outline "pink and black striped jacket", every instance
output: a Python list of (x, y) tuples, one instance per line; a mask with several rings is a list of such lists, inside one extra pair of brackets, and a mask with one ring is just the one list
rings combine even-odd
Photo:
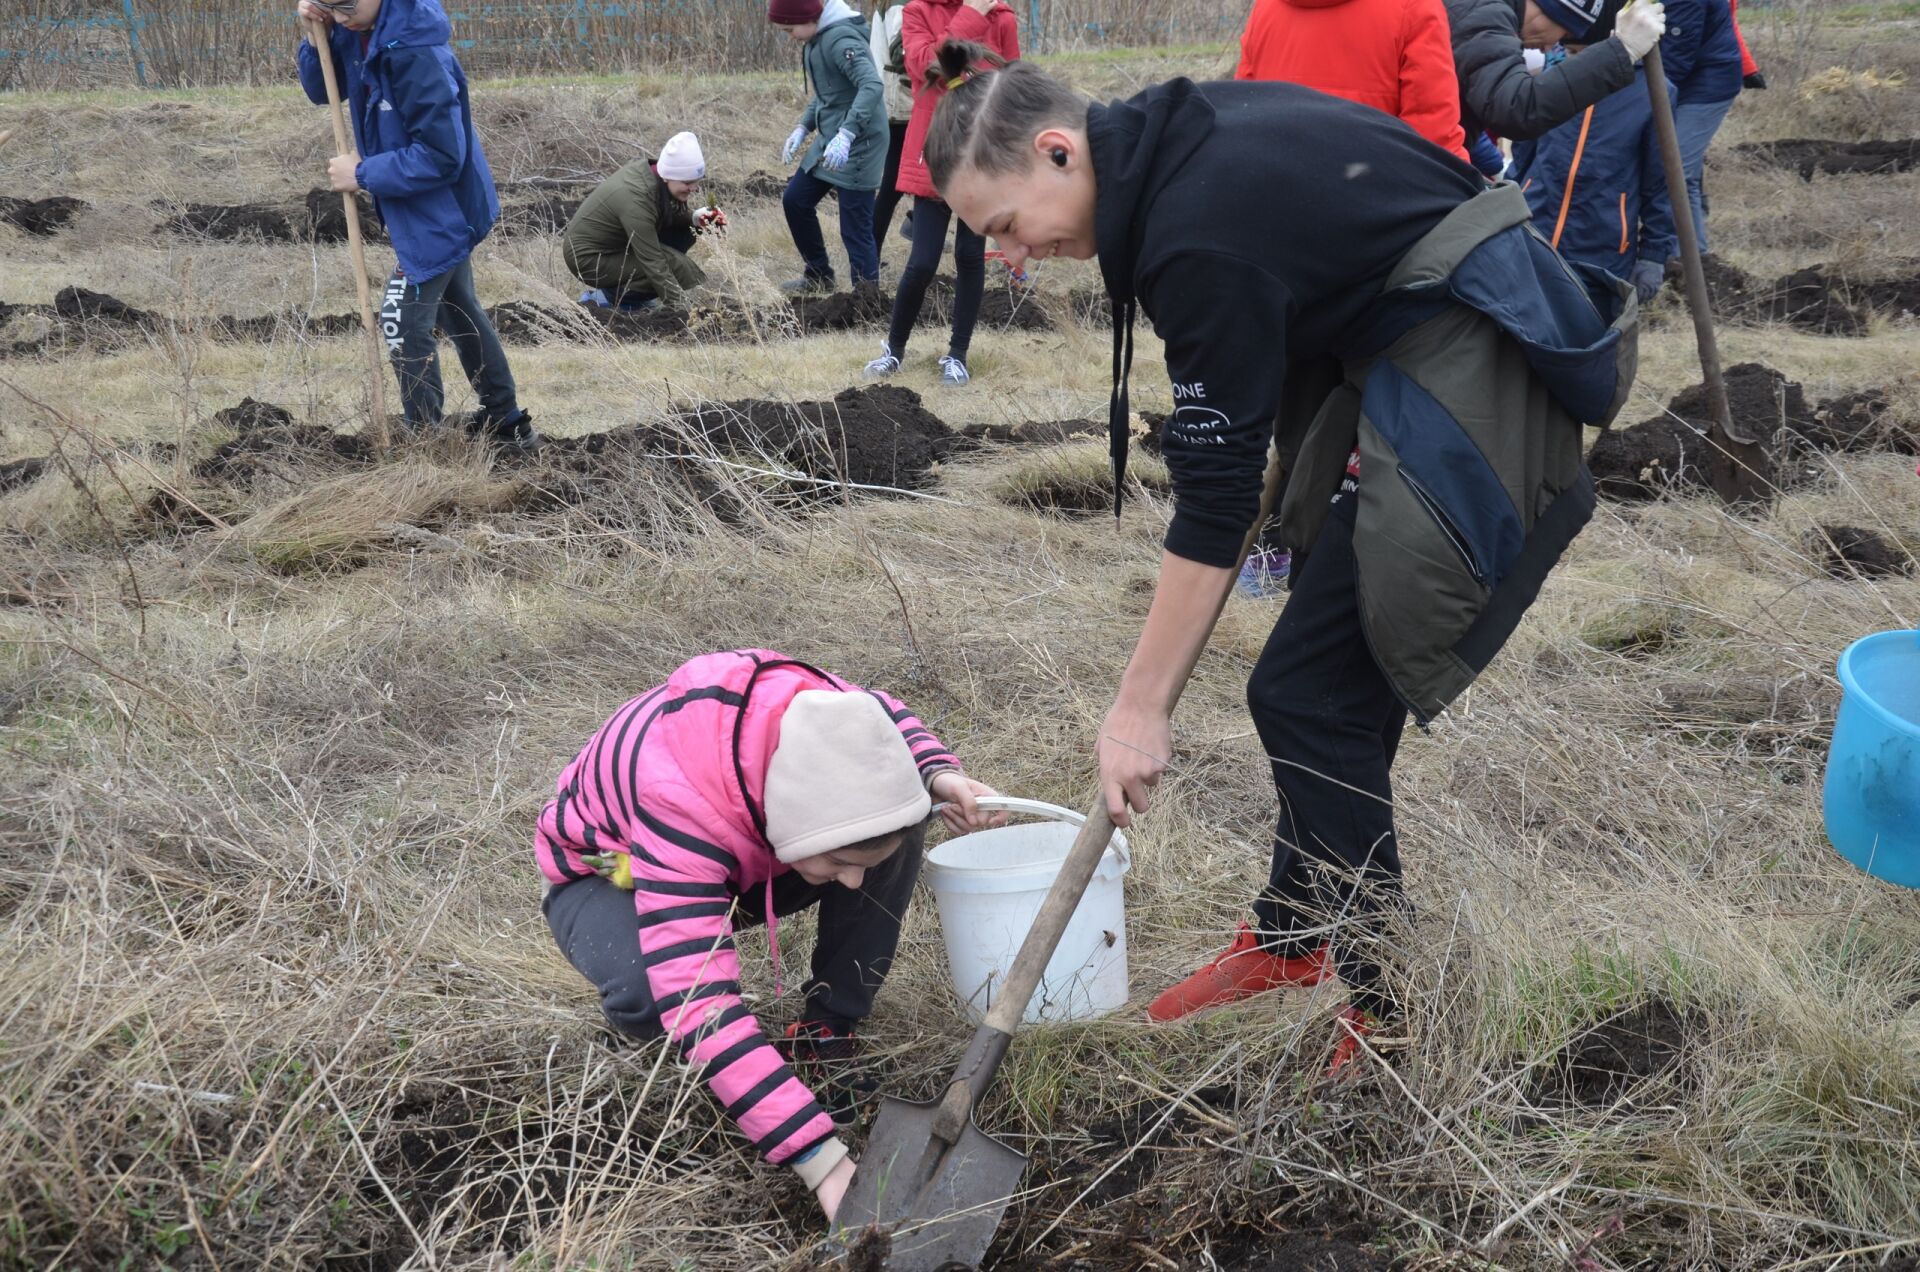
[(822, 688), (873, 693), (897, 722), (925, 778), (960, 765), (941, 742), (902, 703), (768, 650), (741, 650), (703, 655), (684, 664), (663, 684), (622, 706), (559, 776), (556, 798), (543, 809), (536, 834), (536, 860), (549, 882), (560, 885), (594, 874), (581, 857), (611, 851), (629, 854), (643, 961), (663, 1023), (688, 1063), (697, 1066), (726, 1112), (771, 1163), (783, 1163), (833, 1135), (834, 1125), (808, 1089), (793, 1075), (740, 998), (738, 961), (729, 916), (733, 897), (770, 886), (771, 878), (787, 871), (765, 838), (761, 798), (781, 718), (798, 692)]

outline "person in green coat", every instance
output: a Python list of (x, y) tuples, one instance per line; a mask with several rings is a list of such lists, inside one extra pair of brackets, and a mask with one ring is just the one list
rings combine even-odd
[(836, 278), (822, 236), (816, 209), (829, 192), (838, 198), (840, 231), (855, 289), (878, 286), (879, 259), (874, 234), (874, 211), (888, 151), (889, 136), (882, 78), (870, 52), (868, 24), (843, 0), (769, 0), (769, 20), (803, 45), (803, 67), (812, 92), (806, 109), (782, 150), (782, 162), (800, 161), (782, 197), (786, 220), (806, 268), (803, 277), (782, 285), (789, 292), (832, 291)]
[(706, 273), (688, 257), (697, 233), (725, 226), (725, 216), (714, 207), (692, 208), (689, 201), (701, 190), (707, 169), (697, 136), (684, 131), (669, 139), (657, 160), (639, 159), (624, 166), (591, 193), (566, 227), (563, 238), (563, 256), (568, 269), (588, 287), (580, 303), (625, 308), (687, 308), (686, 292), (705, 283)]

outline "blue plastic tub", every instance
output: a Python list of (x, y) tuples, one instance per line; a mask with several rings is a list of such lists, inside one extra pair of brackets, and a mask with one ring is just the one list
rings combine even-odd
[(1824, 787), (1824, 817), (1829, 840), (1843, 856), (1872, 875), (1909, 887), (1920, 888), (1920, 630), (1880, 632), (1855, 642), (1839, 658), (1838, 673), (1844, 692), (1832, 739)]

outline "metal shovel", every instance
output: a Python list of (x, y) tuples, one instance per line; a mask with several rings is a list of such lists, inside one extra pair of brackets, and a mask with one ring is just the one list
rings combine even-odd
[(932, 1272), (955, 1264), (974, 1268), (985, 1255), (1026, 1168), (1027, 1157), (978, 1129), (973, 1115), (992, 1082), (1047, 965), (1114, 833), (1104, 795), (1097, 795), (991, 1007), (969, 1045), (942, 1099), (923, 1103), (884, 1097), (865, 1152), (836, 1215), (837, 1236), (849, 1245), (869, 1224), (891, 1228), (891, 1247), (885, 1266), (893, 1272)]

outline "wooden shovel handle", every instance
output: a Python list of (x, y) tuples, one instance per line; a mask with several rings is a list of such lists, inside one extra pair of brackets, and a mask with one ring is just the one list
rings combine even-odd
[(1683, 269), (1683, 286), (1693, 323), (1716, 449), (1709, 457), (1710, 476), (1717, 493), (1729, 504), (1764, 503), (1771, 502), (1770, 465), (1764, 445), (1735, 427), (1723, 377), (1708, 290), (1660, 51), (1657, 44), (1642, 61)]
[[(356, 198), (352, 192), (342, 192), (342, 196), (351, 258), (366, 339), (372, 414), (368, 435), (377, 453), (384, 453), (389, 446), (384, 391), (384, 367), (381, 351), (382, 340), (375, 322)], [(344, 107), (338, 85), (330, 43), (325, 29), (320, 23), (309, 21), (306, 25), (308, 38), (319, 61), (327, 93), (336, 154), (355, 153), (348, 132)]]

